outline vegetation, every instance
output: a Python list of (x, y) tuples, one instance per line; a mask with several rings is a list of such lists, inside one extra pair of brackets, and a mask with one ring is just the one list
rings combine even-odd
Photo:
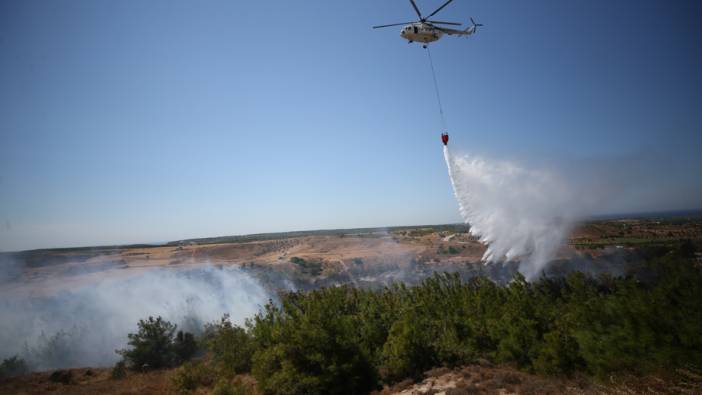
[(0, 365), (0, 379), (12, 377), (16, 376), (21, 375), (28, 372), (29, 368), (25, 361), (16, 355), (9, 358), (4, 359)]
[(186, 394), (202, 386), (206, 387), (211, 385), (215, 378), (214, 374), (207, 365), (201, 362), (187, 362), (177, 368), (172, 379), (173, 386), (180, 393)]
[(466, 233), (471, 228), (466, 224), (444, 224), (446, 225), (418, 226), (405, 226), (373, 228), (337, 229), (286, 232), (278, 233), (255, 234), (235, 236), (227, 236), (204, 238), (190, 239), (170, 242), (165, 245), (179, 245), (190, 244), (197, 245), (231, 243), (240, 243), (256, 241), (276, 240), (309, 236), (355, 236), (364, 237), (368, 236), (375, 237), (384, 236), (389, 233), (410, 233), (414, 236), (421, 236), (429, 234), (435, 231), (443, 231), (455, 233)]
[(695, 265), (690, 248), (683, 246), (675, 250), (650, 249), (648, 266), (656, 279), (645, 282), (635, 278), (589, 277), (580, 273), (561, 279), (543, 279), (531, 284), (519, 276), (503, 288), (482, 277), (465, 283), (456, 275), (436, 275), (416, 287), (395, 285), (379, 292), (348, 287), (337, 287), (284, 295), (280, 304), (271, 303), (249, 323), (249, 332), (255, 346), (250, 366), (263, 393), (359, 393), (377, 388), (381, 382), (393, 383), (408, 377), (417, 377), (432, 367), (468, 364), (480, 359), (514, 365), (529, 372), (558, 375), (583, 371), (599, 377), (622, 371), (640, 373), (687, 364), (702, 365), (702, 284), (702, 275)]
[(179, 364), (189, 360), (195, 355), (198, 349), (198, 345), (193, 334), (188, 332), (178, 331), (174, 340), (173, 341), (173, 350), (175, 357), (175, 363)]
[(210, 353), (213, 364), (217, 367), (218, 371), (225, 376), (232, 376), (239, 373), (249, 372), (251, 368), (251, 361), (255, 346), (252, 335), (243, 328), (232, 324), (227, 314), (217, 323), (211, 324), (207, 326), (206, 331), (208, 339), (207, 346)]
[(296, 265), (305, 274), (313, 276), (318, 276), (322, 273), (323, 267), (322, 263), (317, 261), (309, 261), (299, 257), (291, 257), (290, 262)]
[(232, 382), (225, 380), (220, 380), (215, 386), (211, 394), (214, 395), (247, 395), (256, 393), (253, 387), (237, 381)]
[(128, 335), (130, 349), (116, 350), (121, 355), (132, 369), (139, 370), (155, 369), (176, 366), (189, 359), (193, 356), (196, 350), (196, 345), (193, 335), (189, 333), (178, 332), (178, 337), (174, 336), (177, 326), (159, 317), (148, 317), (148, 319), (138, 321), (138, 333), (132, 333)]
[(116, 363), (111, 372), (111, 375), (112, 379), (119, 380), (126, 378), (127, 374), (126, 367), (126, 363), (123, 361), (125, 360), (121, 360)]

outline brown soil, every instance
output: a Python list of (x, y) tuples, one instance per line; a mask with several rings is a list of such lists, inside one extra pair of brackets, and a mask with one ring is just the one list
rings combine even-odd
[(415, 383), (410, 380), (383, 389), (381, 395), (418, 395), (422, 394), (441, 395), (493, 394), (497, 395), (518, 394), (550, 395), (571, 394), (601, 394), (605, 395), (624, 394), (702, 394), (702, 376), (697, 372), (682, 369), (674, 372), (666, 372), (656, 375), (648, 375), (643, 377), (631, 376), (612, 377), (605, 382), (598, 382), (584, 376), (567, 378), (541, 377), (521, 372), (509, 367), (493, 367), (488, 364), (466, 366), (453, 370), (445, 368), (433, 369), (425, 374), (426, 378), (421, 383)]
[[(111, 378), (111, 369), (99, 369), (84, 368), (80, 369), (67, 369), (62, 371), (33, 373), (16, 378), (0, 381), (0, 395), (6, 395), (15, 394), (19, 395), (26, 394), (65, 394), (92, 395), (99, 394), (103, 395), (114, 394), (124, 395), (151, 394), (173, 394), (176, 390), (171, 386), (170, 378), (173, 373), (172, 370), (155, 371), (146, 373), (129, 373), (125, 379), (117, 380)], [(59, 381), (50, 379), (53, 373), (56, 378), (55, 372), (60, 372), (63, 377), (69, 376), (70, 380), (63, 380)]]
[[(516, 394), (552, 395), (567, 394), (702, 394), (702, 372), (683, 369), (644, 377), (630, 376), (613, 377), (601, 383), (583, 376), (567, 378), (541, 377), (518, 371), (510, 367), (495, 366), (485, 362), (478, 365), (470, 365), (455, 369), (441, 368), (432, 369), (425, 374), (425, 379), (417, 383), (407, 380), (385, 388), (377, 393), (381, 395), (414, 395), (427, 394), (436, 395), (493, 394), (497, 395)], [(171, 381), (175, 370), (162, 370), (143, 373), (129, 372), (125, 379), (111, 379), (111, 369), (80, 368), (30, 374), (0, 381), (0, 395), (65, 394), (91, 395), (172, 394), (178, 393)], [(236, 379), (255, 387), (255, 380), (249, 376), (241, 376)], [(210, 394), (212, 387), (200, 387), (191, 394)]]

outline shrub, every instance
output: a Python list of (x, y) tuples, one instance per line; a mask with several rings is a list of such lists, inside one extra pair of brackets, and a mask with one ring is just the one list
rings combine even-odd
[(178, 331), (173, 343), (173, 348), (176, 360), (176, 363), (180, 364), (189, 360), (194, 356), (197, 351), (198, 347), (197, 343), (193, 334), (188, 332)]
[(295, 257), (291, 257), (290, 262), (294, 264), (301, 265), (305, 264), (307, 262), (302, 258), (298, 257), (294, 256)]
[(172, 383), (176, 390), (181, 393), (188, 393), (196, 389), (201, 386), (210, 386), (214, 379), (214, 374), (208, 367), (208, 366), (201, 362), (187, 362), (175, 370), (175, 373), (172, 378)]
[(254, 319), (252, 331), (257, 343), (257, 349), (254, 355), (252, 372), (258, 383), (260, 390), (265, 393), (294, 394), (303, 393), (366, 393), (377, 387), (377, 375), (372, 363), (372, 357), (363, 343), (358, 331), (361, 326), (361, 320), (358, 314), (359, 299), (354, 297), (354, 291), (346, 287), (323, 289), (306, 294), (296, 293), (284, 295), (281, 308), (269, 303), (264, 313)]
[(431, 335), (421, 319), (413, 318), (408, 315), (403, 319), (395, 322), (391, 329), (387, 340), (383, 348), (384, 363), (383, 376), (388, 381), (393, 382), (409, 377), (418, 379), (424, 371), (436, 365), (436, 355), (432, 350), (427, 337)]
[(59, 370), (52, 372), (49, 378), (50, 382), (60, 383), (68, 385), (73, 383), (73, 373), (69, 370)]
[(211, 394), (212, 395), (243, 395), (254, 394), (256, 393), (254, 389), (247, 385), (238, 381), (232, 382), (225, 380), (219, 380), (215, 386)]
[(208, 326), (207, 331), (209, 333), (208, 348), (211, 354), (213, 362), (220, 372), (228, 376), (232, 376), (236, 374), (248, 372), (251, 370), (251, 360), (255, 347), (252, 336), (243, 328), (232, 324), (227, 314), (218, 322)]
[(174, 366), (190, 358), (196, 350), (196, 344), (192, 334), (179, 332), (178, 336), (174, 338), (177, 326), (159, 317), (138, 321), (138, 332), (128, 334), (130, 349), (116, 350), (118, 354), (122, 355), (131, 368), (137, 370), (156, 369)]
[(121, 360), (116, 363), (111, 372), (111, 377), (116, 380), (120, 380), (126, 378), (127, 374), (126, 369), (126, 364), (124, 360)]
[(298, 257), (291, 257), (290, 262), (298, 266), (303, 273), (308, 275), (315, 276), (319, 276), (323, 270), (323, 266), (321, 262), (315, 261), (308, 261), (302, 258)]
[(79, 366), (85, 350), (83, 340), (86, 335), (85, 328), (75, 327), (67, 331), (61, 330), (50, 336), (45, 335), (43, 332), (39, 337), (36, 346), (32, 349), (26, 348), (28, 353), (31, 353), (31, 360), (36, 362), (41, 369), (55, 369), (67, 366)]
[(27, 373), (29, 369), (26, 363), (23, 359), (19, 358), (16, 354), (15, 356), (8, 358), (4, 359), (0, 365), (0, 379), (5, 378), (13, 377)]

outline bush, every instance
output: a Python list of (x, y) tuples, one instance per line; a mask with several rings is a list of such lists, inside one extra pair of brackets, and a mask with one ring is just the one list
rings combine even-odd
[(227, 376), (232, 376), (236, 374), (248, 372), (251, 370), (251, 361), (255, 346), (251, 335), (245, 329), (231, 323), (228, 315), (225, 315), (219, 322), (209, 325), (206, 331), (208, 334), (208, 340), (207, 345), (211, 355), (213, 362), (219, 371)]
[(361, 327), (361, 318), (358, 314), (359, 299), (355, 299), (353, 291), (346, 287), (321, 289), (307, 294), (293, 293), (284, 297), (280, 308), (272, 304), (267, 305), (265, 312), (254, 319), (252, 330), (257, 346), (253, 359), (252, 373), (257, 380), (260, 390), (265, 393), (293, 394), (306, 393), (366, 393), (377, 387), (377, 375), (372, 363), (372, 358), (357, 330)]
[(67, 366), (79, 366), (85, 351), (84, 338), (87, 334), (85, 328), (75, 327), (67, 331), (61, 330), (48, 337), (43, 333), (39, 336), (38, 341), (33, 349), (26, 348), (27, 354), (31, 355), (30, 360), (36, 361), (37, 368), (44, 369), (56, 369)]
[(242, 395), (255, 394), (256, 392), (252, 387), (240, 382), (232, 382), (225, 380), (220, 380), (215, 386), (211, 394), (212, 395)]
[(431, 349), (430, 342), (426, 337), (431, 334), (423, 322), (407, 315), (406, 318), (395, 322), (391, 328), (388, 338), (383, 347), (383, 356), (384, 360), (382, 374), (385, 379), (392, 382), (410, 377), (418, 380), (424, 371), (436, 365), (436, 355)]
[(317, 261), (308, 261), (302, 258), (298, 257), (291, 257), (290, 262), (298, 266), (302, 272), (302, 273), (313, 276), (318, 276), (322, 273), (323, 269), (322, 263)]
[(173, 377), (172, 378), (172, 384), (179, 393), (188, 393), (196, 389), (201, 386), (210, 386), (214, 380), (214, 374), (208, 367), (208, 366), (201, 362), (188, 362), (177, 368)]
[(193, 334), (188, 332), (178, 331), (173, 343), (173, 348), (176, 360), (178, 364), (188, 361), (194, 356), (197, 351), (198, 347), (197, 343)]
[(0, 365), (0, 379), (5, 378), (13, 377), (27, 373), (29, 370), (28, 366), (24, 360), (15, 355), (15, 356), (8, 358), (4, 359)]
[(126, 369), (126, 364), (124, 360), (121, 360), (116, 363), (111, 372), (111, 377), (116, 380), (120, 380), (126, 378), (127, 374)]
[(179, 332), (178, 337), (174, 338), (177, 326), (159, 317), (138, 321), (138, 332), (128, 334), (130, 349), (116, 350), (118, 354), (122, 355), (131, 368), (137, 370), (158, 369), (174, 366), (188, 359), (194, 354), (196, 347), (192, 334)]
[(295, 257), (291, 257), (290, 262), (294, 264), (301, 265), (305, 264), (307, 262), (302, 258), (298, 257), (294, 256)]
[(49, 381), (57, 383), (61, 383), (67, 385), (73, 383), (73, 375), (72, 371), (68, 370), (58, 370), (51, 373), (49, 377)]

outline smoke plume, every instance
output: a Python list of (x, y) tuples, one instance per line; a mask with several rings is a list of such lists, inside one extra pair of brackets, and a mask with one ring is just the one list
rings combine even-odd
[(104, 366), (114, 363), (119, 357), (113, 350), (125, 347), (128, 333), (136, 332), (138, 320), (151, 316), (160, 316), (178, 325), (179, 329), (196, 332), (205, 323), (219, 319), (225, 313), (230, 314), (232, 321), (241, 324), (245, 319), (254, 315), (270, 296), (259, 283), (242, 270), (234, 267), (216, 268), (208, 265), (191, 269), (156, 269), (132, 275), (108, 279), (79, 288), (39, 297), (7, 292), (0, 302), (0, 349), (4, 358), (17, 354), (26, 359), (34, 369), (44, 369), (86, 366)]
[(521, 261), (519, 270), (528, 280), (536, 277), (553, 257), (574, 223), (577, 214), (574, 210), (574, 195), (566, 183), (556, 175), (545, 171), (535, 171), (522, 168), (512, 163), (487, 161), (477, 157), (452, 155), (445, 145), (444, 154), (449, 174), (462, 217), (471, 227), (469, 231), (488, 247), (483, 257), (484, 262)]

